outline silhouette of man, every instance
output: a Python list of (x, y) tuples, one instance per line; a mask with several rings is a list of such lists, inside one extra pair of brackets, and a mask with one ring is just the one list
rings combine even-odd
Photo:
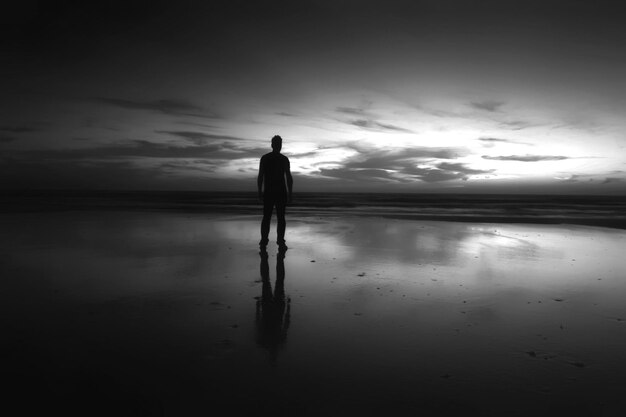
[(270, 240), (268, 239), (273, 208), (276, 207), (276, 213), (278, 222), (277, 229), (277, 243), (281, 249), (287, 249), (284, 238), (286, 226), (285, 213), (286, 205), (291, 202), (292, 195), (293, 181), (290, 170), (290, 163), (288, 158), (280, 153), (282, 146), (282, 138), (277, 135), (272, 138), (271, 143), (273, 151), (262, 156), (260, 163), (257, 182), (259, 197), (263, 203), (263, 218), (261, 226), (261, 240), (259, 244), (261, 248), (265, 248)]

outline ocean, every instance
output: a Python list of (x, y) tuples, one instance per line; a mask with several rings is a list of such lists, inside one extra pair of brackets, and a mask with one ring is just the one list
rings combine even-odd
[[(293, 202), (288, 208), (288, 214), (306, 216), (374, 216), (406, 219), (508, 223), (572, 224), (609, 227), (626, 229), (626, 196), (521, 195), (515, 194), (480, 194), (358, 193), (337, 193), (299, 192), (294, 194)], [(75, 210), (171, 211), (246, 214), (260, 214), (261, 205), (255, 192), (155, 191), (9, 191), (0, 196), (0, 212), (70, 211)]]

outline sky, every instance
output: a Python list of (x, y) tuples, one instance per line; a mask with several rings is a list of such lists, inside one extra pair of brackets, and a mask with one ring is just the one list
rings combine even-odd
[(435, 0), (421, 1), (326, 0), (278, 1), (27, 1), (3, 2), (0, 20), (0, 189), (255, 190), (259, 158), (270, 150), (270, 138), (277, 134), (283, 137), (283, 152), (291, 161), (295, 191), (598, 194), (626, 196), (626, 26), (618, 3), (567, 0), (487, 1)]

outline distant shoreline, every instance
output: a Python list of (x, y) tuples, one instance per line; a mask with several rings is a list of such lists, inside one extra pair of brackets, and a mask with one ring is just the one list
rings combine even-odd
[[(311, 193), (295, 193), (293, 204), (288, 208), (288, 212), (297, 216), (368, 216), (414, 220), (494, 223), (569, 224), (626, 229), (626, 196), (601, 196), (509, 195), (435, 194), (334, 193)], [(157, 211), (205, 213), (258, 214), (261, 207), (255, 192), (123, 191), (15, 191), (3, 193), (0, 199), (0, 213), (36, 213), (66, 211)]]

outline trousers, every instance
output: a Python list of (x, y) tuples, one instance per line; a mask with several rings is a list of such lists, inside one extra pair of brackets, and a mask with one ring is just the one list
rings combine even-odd
[(269, 241), (270, 224), (274, 208), (276, 208), (277, 222), (277, 243), (282, 245), (285, 241), (284, 236), (285, 236), (286, 224), (285, 216), (287, 197), (285, 193), (265, 193), (263, 200), (263, 217), (261, 225), (261, 244), (266, 245)]

